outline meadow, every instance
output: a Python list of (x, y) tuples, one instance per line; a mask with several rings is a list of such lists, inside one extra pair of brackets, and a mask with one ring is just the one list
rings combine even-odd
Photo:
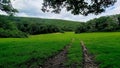
[(109, 32), (87, 33), (75, 34), (72, 32), (67, 32), (63, 33), (58, 33), (46, 34), (36, 35), (32, 35), (28, 38), (0, 38), (0, 68), (27, 68), (27, 66), (32, 65), (32, 67), (30, 68), (34, 68), (35, 66), (42, 65), (45, 60), (53, 55), (54, 55), (64, 48), (71, 40), (72, 39), (74, 38), (74, 42), (72, 43), (71, 48), (69, 48), (67, 56), (68, 58), (66, 63), (64, 63), (68, 66), (77, 65), (78, 68), (80, 68), (82, 65), (82, 52), (80, 42), (81, 40), (84, 41), (85, 44), (89, 51), (89, 53), (95, 56), (95, 62), (98, 64), (99, 68), (120, 68), (120, 61), (119, 63), (120, 57), (120, 32)]

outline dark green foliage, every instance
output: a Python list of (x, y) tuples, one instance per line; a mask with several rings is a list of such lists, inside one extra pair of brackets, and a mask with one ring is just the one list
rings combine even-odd
[[(85, 23), (79, 22), (67, 21), (63, 20), (49, 19), (32, 18), (18, 17), (12, 17), (4, 16), (0, 16), (0, 27), (6, 31), (4, 33), (14, 30), (18, 30), (18, 31), (33, 35), (40, 34), (52, 33), (59, 32), (64, 33), (66, 31), (74, 31), (76, 33), (91, 32), (105, 32), (116, 31), (120, 31), (120, 25), (119, 20), (120, 22), (119, 18), (120, 19), (119, 15), (115, 15), (113, 16), (109, 16), (97, 18), (89, 21)], [(19, 35), (19, 32), (18, 33)]]
[(85, 23), (82, 23), (76, 28), (75, 33), (82, 33), (87, 31), (87, 28)]
[(67, 11), (71, 11), (72, 14), (77, 15), (78, 14), (87, 15), (91, 13), (98, 14), (105, 11), (106, 8), (112, 6), (110, 5), (114, 5), (114, 3), (118, 0), (42, 0), (44, 1), (42, 10), (45, 12), (47, 11), (48, 12), (50, 7), (51, 8), (53, 9), (52, 12), (58, 13), (64, 8), (66, 8)]
[(20, 31), (18, 29), (15, 23), (8, 21), (10, 20), (5, 20), (4, 18), (0, 18), (0, 37), (5, 38), (12, 37), (16, 38), (20, 38), (27, 37), (27, 34)]
[(60, 32), (60, 30), (57, 26), (53, 25), (50, 25), (38, 23), (17, 23), (17, 25), (18, 29), (22, 31), (33, 35), (38, 34), (52, 33), (56, 32)]
[(22, 32), (18, 30), (11, 30), (7, 29), (9, 30), (5, 30), (2, 28), (0, 28), (0, 37), (3, 38), (12, 38), (10, 37), (17, 38), (23, 38), (28, 37), (27, 34)]
[[(116, 31), (120, 30), (119, 25), (119, 17), (116, 16), (118, 15), (114, 16), (110, 16), (102, 17), (91, 20), (87, 22), (83, 25), (81, 25), (78, 27), (77, 28), (75, 32), (77, 33), (88, 32), (105, 32)], [(117, 19), (118, 17), (118, 21)]]
[(120, 27), (120, 15), (118, 15), (118, 19), (119, 29)]
[[(20, 27), (22, 27), (22, 32), (24, 29), (24, 33), (27, 29), (26, 30), (23, 26), (27, 27), (27, 23), (29, 26), (32, 22), (32, 24), (38, 23), (36, 24), (45, 26), (48, 25), (46, 26), (50, 25), (54, 26), (60, 29), (62, 30), (60, 31), (74, 31), (76, 29), (76, 25), (77, 27), (80, 23), (81, 22), (69, 21), (65, 20), (51, 19), (47, 19), (37, 18), (33, 18), (19, 17), (10, 17), (1, 15), (0, 18), (4, 18), (2, 19), (1, 20), (5, 19), (3, 20), (9, 20), (9, 21), (17, 23), (21, 25)], [(25, 25), (22, 25), (23, 24)]]
[(11, 16), (13, 16), (14, 13), (19, 12), (15, 9), (14, 9), (11, 3), (11, 0), (0, 0), (0, 10), (5, 11), (7, 13)]
[[(33, 35), (40, 34), (52, 33), (59, 32), (64, 33), (64, 31), (74, 31), (76, 27), (77, 26), (81, 23), (79, 22), (67, 21), (63, 20), (49, 19), (32, 18), (18, 17), (5, 16), (1, 15), (0, 17), (1, 23), (0, 22), (0, 27), (4, 29), (4, 32), (0, 34), (2, 34), (1, 36), (4, 37), (9, 37), (7, 36), (6, 35), (5, 33), (4, 35), (6, 36), (3, 36), (3, 34), (4, 33), (10, 32), (11, 33), (13, 32), (14, 34), (14, 31), (11, 30), (16, 30), (17, 33), (17, 29), (18, 30), (24, 34), (25, 33)], [(9, 36), (13, 37), (11, 34)], [(20, 34), (19, 31), (18, 34)]]
[[(77, 15), (78, 14), (87, 15), (91, 13), (98, 14), (105, 11), (106, 8), (112, 6), (110, 5), (114, 5), (114, 3), (118, 0), (104, 0), (106, 1), (102, 0), (92, 0), (88, 1), (84, 0), (43, 0), (44, 3), (43, 4), (42, 11), (45, 11), (43, 12), (47, 11), (48, 12), (49, 11), (48, 8), (52, 8), (54, 10), (52, 12), (58, 13), (64, 8), (66, 8), (67, 11), (71, 11), (72, 14)], [(9, 14), (12, 15), (16, 12), (17, 12), (17, 10), (13, 8), (10, 0), (0, 0), (0, 10), (4, 11)]]
[[(119, 25), (117, 23), (113, 18), (109, 17), (100, 17), (100, 18), (92, 20), (92, 23), (90, 19), (90, 22), (89, 20), (87, 24), (89, 24), (87, 25), (93, 29), (97, 29), (92, 31), (113, 31), (117, 29), (115, 28)], [(89, 30), (90, 32), (90, 29)]]
[(17, 30), (17, 28), (15, 24), (16, 23), (11, 22), (8, 20), (7, 20), (0, 18), (1, 19), (0, 22), (0, 28), (12, 30)]

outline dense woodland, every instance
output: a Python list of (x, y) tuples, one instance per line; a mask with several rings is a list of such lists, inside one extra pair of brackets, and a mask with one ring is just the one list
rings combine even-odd
[(75, 33), (79, 33), (88, 32), (107, 32), (120, 31), (120, 15), (113, 15), (111, 16), (105, 16), (98, 18), (96, 18), (92, 20), (85, 22), (87, 23), (82, 23), (76, 28)]
[(64, 31), (73, 31), (76, 29), (76, 25), (77, 27), (80, 23), (81, 22), (68, 21), (64, 20), (50, 19), (33, 18), (19, 17), (7, 16), (1, 15), (0, 18), (0, 37), (28, 37), (28, 35), (44, 34), (49, 33), (61, 32), (64, 33)]
[(92, 20), (85, 22), (80, 22), (68, 21), (64, 20), (50, 19), (33, 18), (20, 17), (17, 17), (7, 16), (1, 15), (0, 18), (0, 37), (18, 37), (16, 38), (28, 37), (28, 35), (44, 34), (48, 33), (52, 33), (59, 32), (64, 33), (66, 31), (74, 31), (76, 33), (91, 32), (105, 32), (116, 31), (120, 31), (120, 15), (104, 16), (105, 17), (96, 18)]

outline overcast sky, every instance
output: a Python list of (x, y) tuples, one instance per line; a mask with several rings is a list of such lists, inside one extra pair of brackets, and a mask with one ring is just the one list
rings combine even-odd
[[(14, 7), (14, 8), (18, 9), (19, 13), (16, 14), (16, 16), (32, 17), (46, 18), (55, 19), (62, 19), (66, 20), (79, 21), (87, 21), (94, 18), (99, 18), (97, 17), (108, 15), (119, 14), (120, 12), (120, 0), (117, 0), (117, 4), (116, 2), (115, 5), (110, 7), (107, 9), (106, 8), (106, 12), (103, 13), (96, 16), (97, 15), (93, 15), (91, 14), (87, 16), (78, 15), (74, 15), (70, 14), (71, 13), (64, 10), (61, 10), (63, 11), (59, 14), (50, 13), (49, 11), (49, 13), (45, 13), (41, 11), (42, 2), (44, 1), (40, 0), (13, 0), (12, 3)], [(5, 14), (5, 13), (0, 11), (0, 14)]]

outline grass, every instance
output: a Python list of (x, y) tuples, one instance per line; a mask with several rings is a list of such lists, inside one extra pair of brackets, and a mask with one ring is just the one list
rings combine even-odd
[[(68, 59), (67, 63), (68, 67), (72, 68), (71, 67), (77, 68), (81, 68), (82, 62), (81, 63), (82, 59), (82, 54), (81, 50), (82, 52), (81, 47), (79, 44), (81, 43), (76, 39), (75, 39), (71, 47), (70, 49), (69, 47), (68, 54)], [(75, 67), (76, 66), (78, 67)]]
[(82, 39), (85, 43), (88, 49), (91, 54), (95, 55), (95, 59), (97, 63), (98, 65), (99, 63), (99, 68), (120, 68), (120, 61), (119, 63), (120, 57), (119, 58), (120, 54), (120, 32), (110, 32), (106, 33), (85, 33), (78, 35), (76, 35), (76, 38), (80, 38), (81, 41)]
[(29, 38), (20, 38), (22, 39), (16, 38), (0, 38), (0, 68), (27, 68), (25, 67), (29, 64), (28, 63), (33, 66), (33, 67), (37, 65), (41, 65), (47, 58), (55, 54), (60, 50), (67, 44), (69, 43), (72, 38), (74, 38), (75, 39), (73, 43), (73, 44), (69, 50), (68, 55), (68, 60), (66, 64), (70, 66), (76, 64), (78, 65), (78, 68), (80, 68), (82, 61), (82, 55), (80, 43), (80, 40), (83, 40), (85, 43), (88, 49), (91, 54), (95, 55), (95, 60), (98, 65), (99, 63), (99, 67), (102, 68), (120, 68), (120, 61), (119, 63), (120, 57), (119, 59), (120, 53), (120, 32), (112, 32), (104, 33), (106, 32), (98, 33), (89, 33), (75, 34), (71, 32), (67, 32), (67, 33), (60, 34), (60, 33), (47, 34), (39, 35), (30, 36)]
[(32, 36), (29, 38), (21, 38), (23, 39), (16, 38), (0, 38), (0, 68), (26, 68), (26, 67), (28, 64), (28, 62), (31, 66), (32, 64), (34, 68), (35, 65), (41, 65), (45, 59), (46, 59), (51, 56), (55, 54), (60, 50), (67, 44), (69, 43), (70, 39), (65, 39), (61, 37), (59, 37), (59, 34), (48, 34), (44, 35), (40, 35)]

